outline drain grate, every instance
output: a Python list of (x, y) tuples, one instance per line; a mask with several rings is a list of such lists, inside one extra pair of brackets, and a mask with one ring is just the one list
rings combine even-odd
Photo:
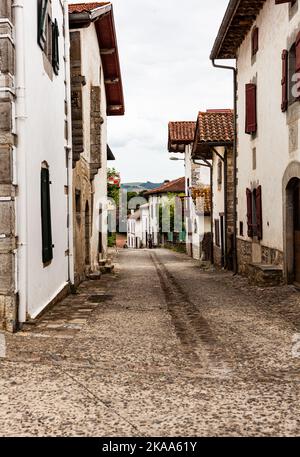
[(101, 303), (106, 302), (110, 300), (112, 300), (113, 296), (111, 295), (92, 295), (88, 297), (88, 302), (93, 303)]

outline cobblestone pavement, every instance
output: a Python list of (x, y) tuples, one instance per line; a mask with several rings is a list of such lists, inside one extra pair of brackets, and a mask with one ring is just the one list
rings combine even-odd
[(77, 295), (70, 296), (50, 311), (35, 325), (29, 325), (16, 335), (6, 335), (6, 358), (0, 359), (0, 434), (8, 436), (178, 436), (273, 436), (300, 435), (300, 383), (300, 346), (297, 342), (297, 336), (300, 332), (300, 294), (294, 287), (263, 289), (248, 286), (244, 279), (221, 272), (202, 272), (197, 263), (184, 255), (165, 250), (126, 251), (119, 252), (115, 274), (82, 284)]

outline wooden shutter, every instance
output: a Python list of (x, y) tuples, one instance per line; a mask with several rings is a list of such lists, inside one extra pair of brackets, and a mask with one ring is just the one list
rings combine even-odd
[(262, 222), (263, 224), (262, 217), (262, 189), (260, 185), (256, 190), (256, 203), (255, 201), (256, 207), (256, 218), (257, 232), (257, 236), (259, 240), (262, 240), (263, 236), (263, 229)]
[(295, 61), (295, 73), (300, 73), (300, 32), (299, 32), (296, 39), (295, 46), (295, 52), (296, 56)]
[(252, 193), (250, 189), (247, 189), (246, 191), (247, 205), (247, 221), (248, 231), (248, 235), (250, 238), (253, 237), (253, 218), (252, 199)]
[(50, 187), (49, 170), (46, 168), (41, 168), (41, 213), (42, 235), (42, 257), (43, 263), (49, 263), (53, 258), (52, 232), (51, 223), (51, 217), (50, 194)]
[(256, 85), (251, 83), (252, 84), (246, 84), (246, 125), (245, 132), (248, 134), (252, 134), (256, 133), (257, 129), (257, 123), (256, 102)]
[(258, 53), (259, 45), (259, 31), (258, 27), (255, 27), (252, 32), (252, 56), (256, 55), (257, 51)]
[(283, 50), (282, 55), (282, 78), (281, 82), (282, 88), (282, 101), (281, 108), (282, 112), (286, 112), (288, 105), (288, 52), (287, 50)]
[(38, 34), (37, 32), (38, 38), (38, 42), (40, 46), (43, 50), (45, 49), (46, 41), (47, 41), (46, 30), (46, 24), (48, 5), (49, 0), (38, 0)]
[(53, 69), (56, 75), (58, 75), (59, 69), (59, 30), (57, 21), (56, 18), (54, 22), (52, 25), (52, 63)]

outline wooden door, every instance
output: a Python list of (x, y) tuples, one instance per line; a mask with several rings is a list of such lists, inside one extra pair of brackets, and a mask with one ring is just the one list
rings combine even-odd
[(295, 282), (300, 283), (300, 181), (298, 181), (295, 187), (294, 194), (294, 250), (294, 274)]

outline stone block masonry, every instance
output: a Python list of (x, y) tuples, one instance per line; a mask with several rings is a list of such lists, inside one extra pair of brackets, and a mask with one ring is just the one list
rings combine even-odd
[(15, 54), (13, 38), (13, 25), (12, 0), (1, 0), (0, 5), (0, 107), (0, 329), (10, 331), (16, 330), (17, 324), (17, 299), (15, 279), (15, 254), (16, 244), (15, 221), (15, 188), (13, 184), (13, 172), (12, 161), (13, 149), (15, 142), (15, 136), (12, 131), (13, 121), (14, 87), (15, 61)]

